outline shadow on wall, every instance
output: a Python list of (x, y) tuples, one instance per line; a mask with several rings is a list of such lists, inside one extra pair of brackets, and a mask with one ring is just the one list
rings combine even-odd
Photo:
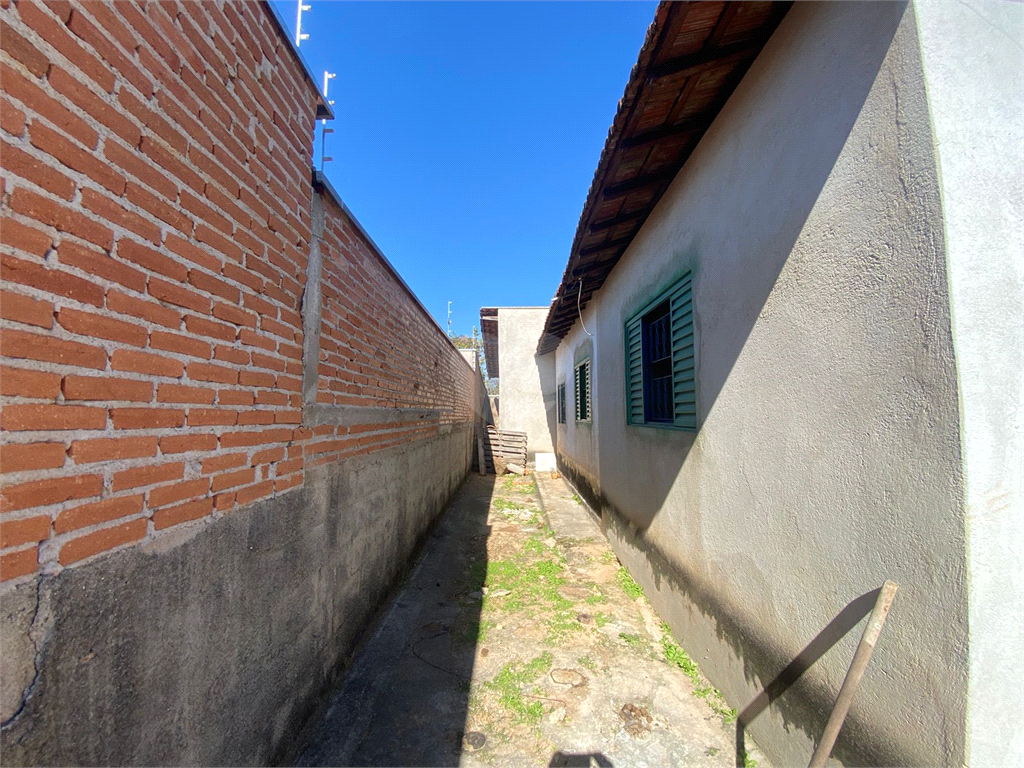
[(320, 725), (308, 735), (297, 766), (359, 765), (364, 766), (458, 766), (462, 755), (470, 685), (479, 634), (481, 601), (477, 599), (487, 574), (488, 511), (496, 477), (471, 474), (432, 534), (421, 559), (369, 635), (335, 694)]
[[(746, 193), (742, 201), (723, 191), (719, 213), (724, 226), (758, 227), (757, 237), (746, 234), (747, 241), (760, 243), (744, 264), (743, 299), (715, 330), (713, 354), (703, 345), (700, 350), (700, 396), (698, 419), (711, 412), (743, 349), (860, 115), (907, 9), (906, 2), (872, 5), (872, 33), (856, 39), (862, 66), (847, 67), (842, 53), (808, 44), (808, 61), (802, 68), (802, 90), (816, 102), (816, 111), (782, 115), (765, 122), (788, 126), (787, 130), (764, 138), (773, 145), (772, 157), (784, 159), (787, 178), (801, 178), (802, 184), (779, 185), (779, 168), (769, 160), (746, 167)], [(737, 765), (743, 765), (743, 733), (753, 720), (793, 685), (802, 692), (800, 697), (786, 697), (784, 718), (816, 741), (833, 702), (831, 692), (801, 676), (846, 634), (871, 610), (877, 591), (852, 600), (794, 660), (768, 644), (755, 627), (739, 625), (734, 611), (707, 585), (680, 572), (678, 562), (645, 535), (673, 488), (700, 432), (686, 437), (668, 430), (649, 430), (651, 443), (662, 443), (656, 466), (630, 461), (615, 446), (601, 445), (598, 477), (576, 465), (557, 440), (557, 424), (549, 423), (560, 469), (593, 508), (602, 512), (605, 524), (646, 552), (655, 574), (662, 574), (676, 593), (686, 594), (697, 608), (717, 621), (717, 635), (748, 661), (748, 669), (783, 671), (741, 712), (737, 726)], [(623, 470), (634, 473), (646, 492), (630, 499), (628, 507), (615, 504), (599, 485), (601, 478)], [(854, 750), (856, 723), (850, 718), (833, 753), (850, 763), (866, 757), (866, 753)], [(757, 190), (766, 203), (755, 212), (742, 207), (757, 196)], [(613, 312), (617, 323), (620, 306), (596, 306), (598, 312)], [(874, 755), (878, 764), (891, 764), (896, 756)], [(571, 375), (567, 389), (569, 421), (572, 417)], [(768, 110), (785, 108), (764, 100), (759, 107)], [(624, 421), (625, 413), (608, 413), (606, 418)], [(728, 105), (719, 120), (730, 115)], [(601, 302), (601, 290), (592, 301)]]

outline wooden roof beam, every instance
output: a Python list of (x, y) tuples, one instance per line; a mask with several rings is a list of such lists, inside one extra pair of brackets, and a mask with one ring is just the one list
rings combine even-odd
[(622, 140), (621, 144), (622, 148), (632, 148), (660, 141), (664, 139), (704, 130), (708, 128), (713, 119), (713, 115), (718, 113), (716, 109), (714, 113), (708, 112), (701, 113), (678, 124), (666, 126), (639, 134)]
[(738, 44), (709, 50), (703, 50), (694, 54), (689, 54), (671, 59), (651, 67), (648, 77), (648, 82), (671, 75), (682, 75), (690, 76), (723, 66), (733, 64), (756, 57), (763, 47), (765, 40), (759, 35), (753, 39)]
[[(622, 238), (608, 242), (604, 244), (592, 246), (580, 249), (579, 256), (583, 258), (594, 254), (627, 246), (633, 239), (632, 233), (629, 237)], [(574, 269), (574, 277), (576, 272)]]
[(602, 191), (604, 197), (612, 197), (639, 189), (669, 182), (673, 179), (676, 173), (657, 173), (638, 177), (605, 187)]
[(635, 220), (646, 218), (650, 211), (646, 209), (641, 209), (629, 213), (619, 214), (603, 221), (591, 224), (588, 228), (590, 232), (595, 232), (602, 231), (616, 227), (622, 224), (637, 221)]

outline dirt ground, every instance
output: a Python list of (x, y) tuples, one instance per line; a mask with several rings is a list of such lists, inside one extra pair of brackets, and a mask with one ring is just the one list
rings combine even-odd
[(588, 516), (562, 481), (544, 481), (545, 501), (557, 494), (565, 536), (549, 526), (532, 476), (469, 477), (425, 547), (417, 565), (378, 628), (354, 662), (325, 719), (300, 758), (301, 765), (462, 765), (470, 768), (518, 766), (728, 766), (765, 764), (749, 742), (750, 755), (735, 747), (735, 715), (675, 641), (595, 527), (593, 536), (579, 537), (586, 525), (565, 525), (566, 513)]

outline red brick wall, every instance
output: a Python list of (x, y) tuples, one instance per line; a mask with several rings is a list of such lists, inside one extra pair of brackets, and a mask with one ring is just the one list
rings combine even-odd
[(0, 163), (3, 169), (0, 232), (0, 375), (3, 489), (0, 495), (0, 579), (6, 581), (60, 569), (112, 549), (137, 544), (174, 526), (218, 517), (251, 502), (299, 488), (305, 468), (429, 436), (443, 423), (472, 421), (474, 378), (461, 356), (397, 281), (341, 208), (326, 198), (327, 225), (323, 245), (323, 312), (318, 403), (438, 409), (442, 417), (418, 423), (306, 428), (302, 424), (302, 299), (311, 233), (310, 164), (317, 94), (260, 2), (0, 2)]

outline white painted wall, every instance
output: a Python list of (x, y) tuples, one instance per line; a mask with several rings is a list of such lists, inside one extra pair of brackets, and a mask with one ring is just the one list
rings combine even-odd
[(498, 309), (498, 333), (500, 428), (506, 430), (526, 432), (528, 457), (531, 461), (537, 452), (552, 452), (555, 417), (552, 392), (554, 385), (549, 355), (538, 359), (535, 353), (549, 311), (549, 307), (503, 307)]
[(1024, 129), (1024, 9), (1019, 3), (969, 2), (955, 4), (931, 0), (916, 5), (926, 87), (933, 126), (943, 204), (952, 323), (960, 395), (969, 573), (970, 657), (968, 733), (970, 765), (1024, 765), (1024, 705), (1019, 692), (1024, 669), (1024, 422)]
[[(796, 3), (584, 315), (592, 340), (576, 325), (556, 350), (556, 379), (571, 381), (573, 356), (581, 342), (594, 344), (594, 425), (559, 429), (558, 454), (592, 483), (616, 550), (711, 679), (741, 709), (849, 603), (894, 578), (901, 589), (834, 754), (844, 763), (961, 765), (966, 759), (966, 700), (968, 684), (968, 572), (957, 361), (952, 332), (942, 208), (914, 10), (901, 3)], [(625, 424), (623, 329), (624, 320), (687, 269), (693, 271), (698, 347), (698, 432), (694, 434)], [(781, 764), (806, 764), (860, 636), (861, 625), (850, 630), (749, 729), (761, 746)]]

